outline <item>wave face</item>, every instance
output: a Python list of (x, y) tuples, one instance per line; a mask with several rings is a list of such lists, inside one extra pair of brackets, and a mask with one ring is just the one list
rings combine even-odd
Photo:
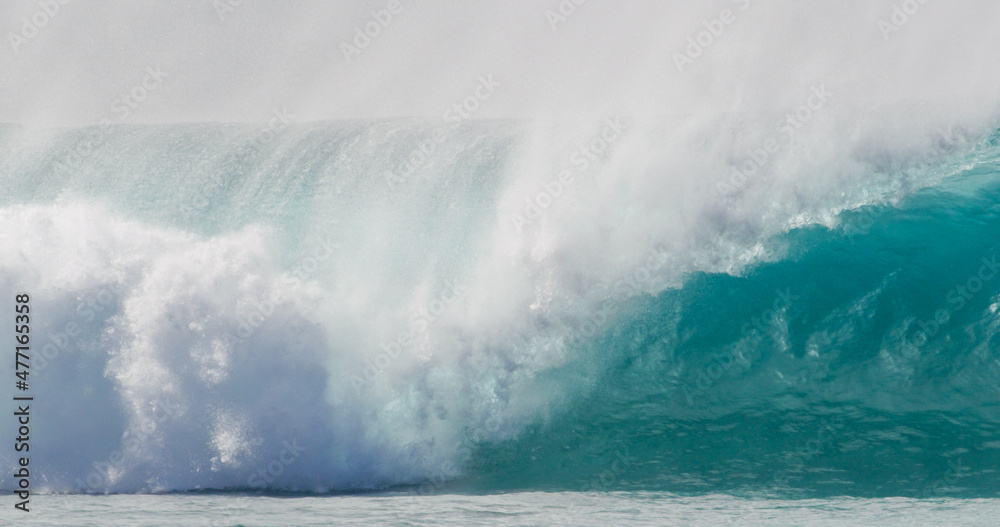
[(662, 489), (678, 492), (756, 492), (796, 496), (996, 496), (1000, 458), (1000, 228), (1000, 164), (993, 153), (989, 162), (971, 164), (953, 179), (914, 194), (896, 206), (872, 205), (842, 213), (837, 227), (805, 226), (771, 240), (781, 259), (748, 267), (742, 274), (692, 273), (681, 288), (642, 298), (639, 309), (587, 344), (615, 357), (601, 373), (593, 391), (551, 422), (532, 428), (516, 441), (488, 447), (476, 459), (476, 473), (485, 488)]
[[(1000, 145), (994, 128), (924, 128), (890, 140), (882, 127), (838, 136), (838, 143), (795, 137), (765, 150), (765, 135), (733, 117), (711, 122), (610, 120), (573, 126), (501, 121), (467, 122), (446, 130), (418, 121), (367, 121), (302, 124), (277, 129), (247, 125), (116, 126), (43, 131), (1, 127), (0, 294), (30, 293), (32, 310), (32, 462), (35, 483), (53, 492), (152, 492), (209, 489), (327, 492), (413, 485), (415, 490), (624, 489), (875, 495), (995, 494), (1000, 453), (1000, 281), (996, 251), (1000, 229)], [(13, 438), (12, 419), (3, 419), (0, 434)], [(13, 379), (13, 364), (3, 361), (0, 377)], [(3, 473), (0, 488), (13, 489), (16, 480)]]

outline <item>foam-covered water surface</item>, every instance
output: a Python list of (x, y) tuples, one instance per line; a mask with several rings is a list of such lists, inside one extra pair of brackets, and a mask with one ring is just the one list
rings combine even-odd
[(542, 526), (623, 524), (643, 526), (676, 525), (715, 526), (719, 525), (768, 526), (914, 525), (961, 527), (985, 527), (995, 524), (996, 499), (950, 499), (920, 500), (900, 498), (863, 499), (843, 498), (802, 500), (746, 499), (723, 495), (688, 497), (649, 492), (578, 492), (560, 493), (530, 492), (487, 495), (431, 495), (418, 499), (397, 495), (318, 497), (223, 494), (127, 495), (102, 496), (60, 495), (46, 496), (40, 504), (47, 511), (34, 525), (55, 526), (68, 525), (120, 527), (163, 525), (162, 517), (169, 515), (171, 524), (186, 527), (255, 525), (260, 527), (394, 524), (428, 526), (469, 525)]

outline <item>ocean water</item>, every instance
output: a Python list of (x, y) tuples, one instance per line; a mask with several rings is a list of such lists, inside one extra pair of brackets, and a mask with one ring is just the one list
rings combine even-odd
[[(988, 525), (1000, 508), (1000, 136), (995, 126), (928, 129), (881, 144), (857, 133), (836, 144), (785, 142), (774, 152), (754, 146), (759, 134), (724, 144), (713, 123), (670, 142), (672, 123), (613, 118), (570, 126), (520, 121), (470, 121), (442, 130), (437, 123), (403, 120), (302, 123), (280, 128), (252, 125), (130, 125), (57, 129), (0, 128), (0, 302), (13, 323), (16, 294), (30, 294), (32, 345), (30, 391), (15, 390), (14, 361), (0, 361), (1, 393), (31, 396), (31, 521), (51, 525), (498, 525), (727, 525)], [(679, 155), (695, 143), (721, 164), (706, 169)], [(0, 437), (15, 438), (18, 424), (5, 410)], [(651, 145), (662, 143), (674, 165), (648, 158)], [(15, 491), (21, 478), (4, 469), (0, 489)], [(20, 454), (3, 448), (0, 465), (16, 467)], [(0, 340), (14, 342), (13, 327), (4, 323)]]
[(646, 526), (681, 525), (704, 526), (835, 526), (850, 525), (984, 527), (996, 525), (997, 499), (940, 499), (918, 500), (902, 498), (863, 499), (854, 498), (790, 500), (770, 499), (742, 499), (724, 495), (682, 497), (666, 493), (646, 492), (557, 493), (529, 492), (487, 495), (434, 495), (415, 499), (395, 495), (319, 497), (296, 497), (221, 495), (182, 495), (44, 496), (38, 504), (45, 511), (22, 524), (45, 526), (73, 525), (82, 527), (223, 526), (296, 527), (342, 525), (444, 526), (600, 526), (612, 524)]

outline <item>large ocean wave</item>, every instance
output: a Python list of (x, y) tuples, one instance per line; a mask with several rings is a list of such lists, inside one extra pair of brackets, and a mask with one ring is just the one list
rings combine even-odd
[[(1000, 350), (996, 237), (1000, 229), (1000, 148), (991, 118), (957, 124), (896, 107), (847, 126), (811, 112), (799, 132), (738, 117), (609, 119), (572, 125), (517, 121), (471, 121), (444, 128), (425, 121), (347, 121), (283, 126), (224, 125), (102, 126), (55, 130), (0, 128), (0, 299), (29, 292), (33, 315), (32, 466), (36, 485), (55, 492), (147, 492), (204, 489), (256, 489), (322, 492), (412, 485), (422, 493), (448, 489), (634, 489), (854, 494), (995, 493), (1000, 455)], [(3, 419), (0, 436), (15, 437), (12, 419)], [(13, 361), (3, 361), (0, 378), (13, 379)], [(0, 488), (12, 489), (16, 480), (4, 473)]]

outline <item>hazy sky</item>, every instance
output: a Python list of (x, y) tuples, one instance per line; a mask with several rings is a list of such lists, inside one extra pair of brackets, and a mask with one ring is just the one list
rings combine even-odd
[[(474, 94), (482, 79), (492, 79), (493, 89), (476, 103), (475, 117), (580, 116), (615, 113), (640, 115), (700, 112), (751, 112), (806, 97), (810, 86), (822, 84), (850, 104), (869, 105), (885, 101), (957, 100), (973, 107), (995, 104), (1000, 87), (996, 50), (1000, 49), (1000, 2), (917, 2), (724, 0), (712, 2), (569, 0), (475, 2), (448, 0), (262, 2), (252, 0), (148, 1), (42, 2), (2, 0), (0, 6), (4, 45), (0, 53), (0, 121), (34, 125), (94, 123), (104, 119), (133, 122), (266, 121), (282, 107), (301, 120), (355, 117), (438, 116)], [(367, 25), (373, 37), (346, 56), (344, 50)], [(122, 100), (132, 92), (144, 100)], [(163, 78), (147, 79), (157, 69)]]

